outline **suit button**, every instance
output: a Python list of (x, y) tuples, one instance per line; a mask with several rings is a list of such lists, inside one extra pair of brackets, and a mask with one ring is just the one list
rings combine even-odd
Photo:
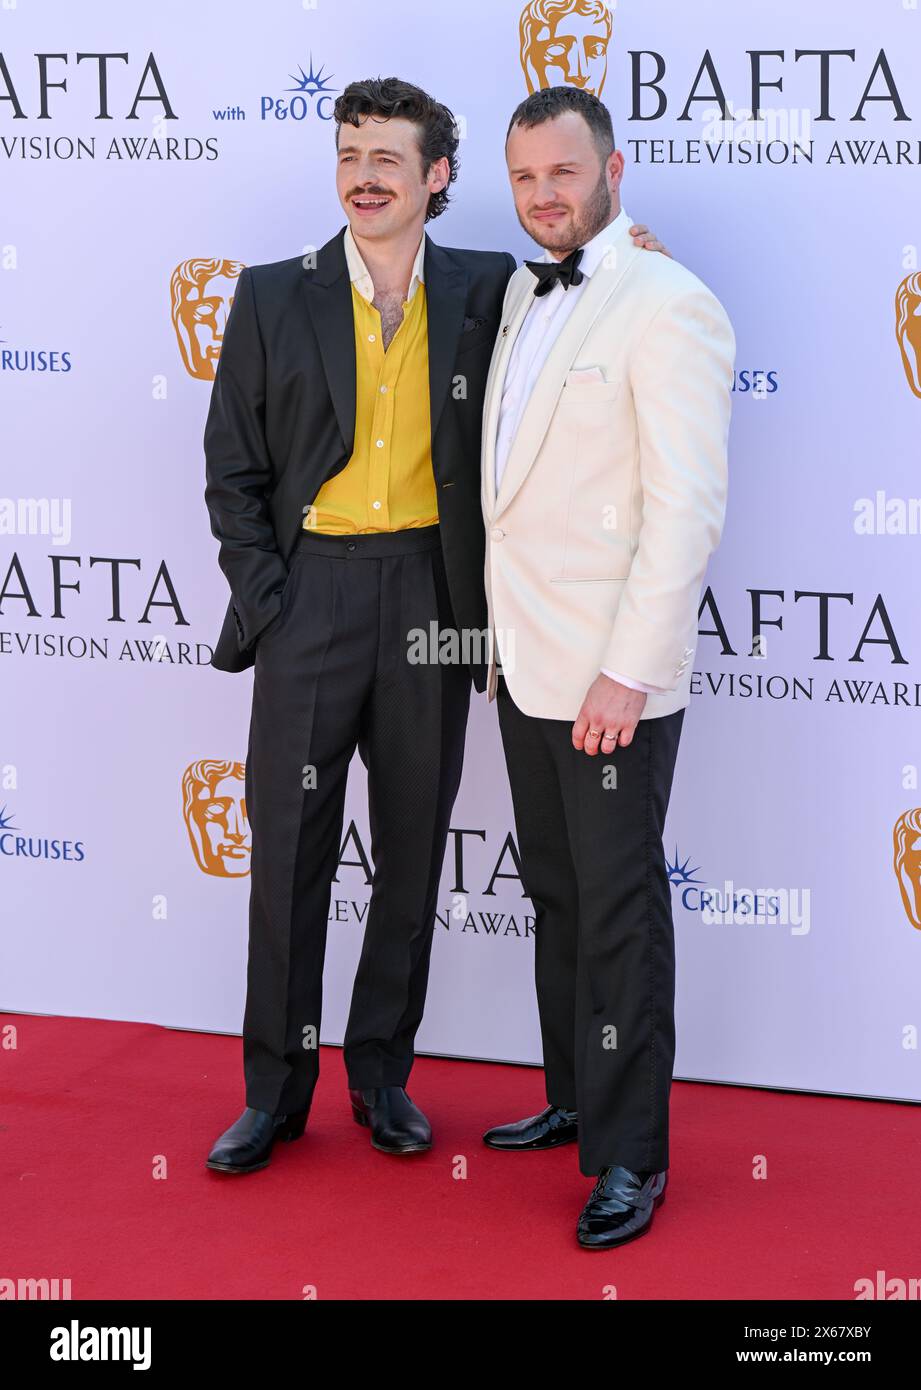
[(495, 541), (501, 541), (505, 536), (505, 531), (500, 528), (496, 527), (491, 529), (491, 538)]

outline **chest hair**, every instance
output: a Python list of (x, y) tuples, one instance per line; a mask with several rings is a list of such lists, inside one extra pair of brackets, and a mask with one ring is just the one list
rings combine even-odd
[(388, 348), (403, 319), (402, 294), (398, 291), (376, 291), (373, 303), (380, 313), (382, 329), (384, 349)]

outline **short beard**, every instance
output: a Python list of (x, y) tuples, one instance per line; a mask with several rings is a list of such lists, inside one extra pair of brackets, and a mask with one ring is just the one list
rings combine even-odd
[(544, 240), (529, 227), (523, 227), (528, 233), (543, 249), (558, 253), (562, 252), (566, 254), (586, 244), (611, 221), (612, 203), (612, 196), (607, 184), (606, 168), (603, 166), (598, 182), (580, 212), (574, 216), (571, 236), (575, 238), (570, 245), (558, 245), (551, 241)]

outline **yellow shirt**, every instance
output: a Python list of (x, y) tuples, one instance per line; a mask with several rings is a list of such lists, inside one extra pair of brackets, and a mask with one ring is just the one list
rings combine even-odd
[(346, 534), (399, 530), (438, 523), (437, 491), (432, 467), (426, 296), (421, 277), (422, 243), (402, 321), (385, 352), (383, 346), (380, 314), (363, 291), (374, 290), (353, 241), (348, 249), (351, 273), (356, 363), (356, 409), (354, 451), (346, 467), (324, 484), (305, 514), (304, 528), (325, 533)]

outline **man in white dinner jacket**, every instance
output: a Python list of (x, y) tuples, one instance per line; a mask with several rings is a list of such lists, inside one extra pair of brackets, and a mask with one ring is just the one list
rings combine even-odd
[(567, 86), (536, 91), (513, 113), (505, 151), (519, 221), (546, 254), (520, 267), (508, 283), (484, 406), (482, 499), (487, 538), (486, 575), (491, 643), (488, 694), (496, 699), (513, 800), (524, 886), (535, 906), (536, 976), (548, 1105), (541, 1114), (490, 1129), (483, 1138), (493, 1148), (522, 1152), (578, 1141), (581, 1172), (598, 1178), (576, 1228), (582, 1246), (607, 1249), (646, 1232), (668, 1181), (668, 1103), (674, 1062), (674, 932), (662, 835), (691, 675), (703, 576), (722, 529), (727, 493), (727, 448), (735, 343), (732, 327), (719, 301), (695, 275), (669, 257), (635, 249), (619, 196), (624, 167), (606, 107), (588, 92)]

